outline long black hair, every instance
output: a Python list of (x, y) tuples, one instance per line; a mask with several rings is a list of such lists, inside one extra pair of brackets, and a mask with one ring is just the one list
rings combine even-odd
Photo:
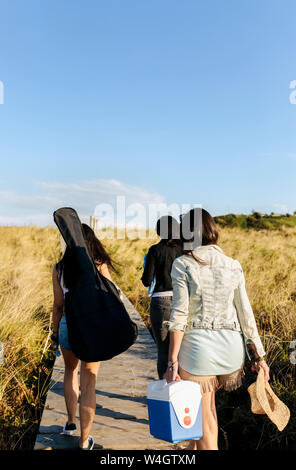
[(167, 216), (163, 216), (157, 221), (156, 228), (156, 232), (167, 245), (172, 246), (177, 246), (181, 244), (180, 237), (180, 225), (176, 219), (169, 215)]
[[(96, 265), (99, 266), (105, 264), (114, 271), (117, 272), (117, 270), (114, 265), (114, 262), (108, 254), (100, 241), (96, 236), (94, 232), (88, 225), (83, 223), (82, 225), (84, 238), (88, 247), (89, 253), (93, 260)], [(77, 278), (78, 272), (78, 268), (74, 257), (71, 249), (67, 247), (64, 254), (60, 261), (55, 265), (60, 277), (63, 271), (63, 278), (64, 284), (66, 288), (70, 288), (74, 285)]]

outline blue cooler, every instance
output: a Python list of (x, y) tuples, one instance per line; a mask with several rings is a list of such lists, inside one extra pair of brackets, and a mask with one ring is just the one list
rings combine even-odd
[(164, 380), (153, 381), (148, 386), (147, 398), (150, 430), (151, 435), (159, 439), (173, 443), (192, 439), (197, 440), (201, 438), (203, 434), (202, 429), (202, 411), (200, 387), (196, 382), (180, 380), (168, 383)]

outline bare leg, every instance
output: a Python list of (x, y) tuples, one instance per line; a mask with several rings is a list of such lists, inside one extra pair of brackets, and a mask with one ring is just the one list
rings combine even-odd
[(197, 446), (197, 450), (218, 450), (218, 424), (216, 411), (215, 400), (215, 391), (211, 392), (207, 392), (202, 395), (202, 406), (203, 428), (203, 436), (199, 441), (195, 441)]
[(184, 447), (184, 450), (197, 450), (197, 442), (199, 441), (194, 440), (190, 440), (188, 445), (185, 449)]
[(61, 348), (65, 364), (64, 385), (64, 394), (68, 416), (68, 423), (76, 423), (76, 412), (79, 393), (78, 373), (79, 359), (74, 355), (72, 351)]
[[(215, 398), (215, 391), (204, 393), (202, 395), (202, 409), (203, 431), (203, 437), (198, 440), (190, 440), (189, 445), (183, 450), (218, 450), (218, 424), (216, 411)], [(186, 380), (194, 380), (194, 376), (180, 367), (179, 371), (181, 379)]]
[(92, 425), (95, 413), (96, 403), (96, 396), (95, 389), (96, 379), (100, 364), (100, 362), (96, 362), (88, 363), (82, 361), (81, 365), (80, 378), (80, 384), (81, 392), (79, 412), (80, 414), (80, 419), (81, 435), (79, 443), (80, 447), (88, 447), (88, 439)]

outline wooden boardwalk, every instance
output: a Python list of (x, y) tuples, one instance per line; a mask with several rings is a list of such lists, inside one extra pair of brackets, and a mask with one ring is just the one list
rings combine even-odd
[[(150, 435), (146, 401), (147, 385), (152, 381), (158, 379), (156, 365), (157, 352), (155, 344), (149, 332), (140, 316), (128, 299), (124, 296), (124, 303), (132, 319), (138, 324), (139, 334), (137, 341), (128, 351), (106, 362), (102, 362), (99, 372), (96, 385), (97, 407), (91, 433), (94, 438), (96, 444), (101, 445), (103, 449), (126, 450), (144, 450), (153, 449), (173, 450), (181, 447), (154, 438)], [(69, 437), (63, 434), (62, 430), (67, 418), (66, 408), (63, 393), (63, 386), (64, 364), (61, 356), (56, 361), (43, 415), (35, 445), (35, 449), (72, 449), (78, 446), (79, 430), (79, 420), (77, 415), (78, 435)]]

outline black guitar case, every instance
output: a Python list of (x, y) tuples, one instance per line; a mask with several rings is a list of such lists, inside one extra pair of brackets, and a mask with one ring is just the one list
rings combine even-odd
[(119, 296), (118, 290), (114, 284), (99, 273), (90, 255), (84, 238), (82, 225), (77, 213), (74, 209), (65, 207), (53, 212), (54, 220), (67, 246), (71, 249), (77, 268), (77, 280), (74, 285), (65, 295), (65, 313), (67, 322), (70, 346), (74, 354), (81, 360), (88, 362), (105, 361), (127, 350), (136, 340), (138, 333), (137, 325), (131, 320), (127, 311)]

